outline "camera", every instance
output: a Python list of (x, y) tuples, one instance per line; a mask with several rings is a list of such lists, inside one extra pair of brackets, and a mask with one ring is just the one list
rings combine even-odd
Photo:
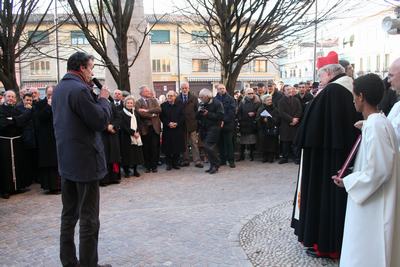
[(201, 115), (202, 114), (206, 111), (206, 108), (204, 104), (203, 103), (199, 105), (198, 111)]

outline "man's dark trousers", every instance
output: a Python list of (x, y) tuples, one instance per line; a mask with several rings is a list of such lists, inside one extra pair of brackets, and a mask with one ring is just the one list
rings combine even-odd
[(227, 160), (230, 163), (234, 163), (234, 154), (233, 133), (233, 129), (226, 129), (222, 128), (220, 132), (219, 145), (219, 150), (220, 154), (221, 164), (225, 165)]
[(219, 127), (214, 126), (207, 130), (208, 131), (204, 134), (200, 134), (203, 138), (202, 137), (203, 148), (207, 156), (210, 163), (210, 168), (213, 167), (219, 168), (220, 162), (218, 155), (217, 146), (219, 138), (220, 131)]
[[(60, 258), (63, 266), (68, 266), (93, 267), (97, 266), (98, 256), (97, 248), (100, 223), (99, 220), (99, 182), (95, 181), (83, 183), (62, 179), (62, 198), (63, 208), (61, 218), (60, 253)], [(74, 231), (78, 218), (80, 227), (79, 255), (79, 266), (76, 256), (76, 250), (74, 242)]]
[(154, 131), (153, 127), (149, 127), (149, 131), (146, 135), (142, 135), (143, 147), (143, 154), (145, 163), (145, 167), (148, 169), (155, 169), (157, 168), (157, 164), (159, 157), (160, 139), (160, 135), (159, 135)]

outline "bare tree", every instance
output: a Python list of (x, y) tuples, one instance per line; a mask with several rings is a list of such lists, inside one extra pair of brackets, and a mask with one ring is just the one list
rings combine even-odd
[[(151, 29), (139, 26), (136, 30), (140, 32), (143, 38), (139, 42), (136, 47), (136, 54), (130, 59), (128, 56), (128, 31), (135, 5), (135, 0), (129, 0), (125, 1), (119, 0), (96, 0), (92, 1), (80, 0), (68, 0), (69, 6), (74, 16), (74, 20), (77, 26), (81, 29), (88, 41), (95, 51), (99, 54), (120, 89), (130, 91), (129, 68), (133, 66), (146, 40)], [(110, 36), (113, 41), (117, 52), (118, 62), (113, 62), (110, 52), (107, 46), (107, 40)], [(144, 19), (143, 23), (147, 26), (147, 23)]]
[[(55, 26), (48, 27), (45, 32), (39, 30), (54, 0), (50, 1), (44, 13), (39, 14), (35, 14), (39, 6), (38, 5), (43, 1), (37, 0), (20, 0), (16, 1), (12, 0), (0, 0), (0, 80), (7, 91), (8, 90), (12, 89), (18, 92), (19, 88), (16, 76), (16, 64), (22, 55), (28, 50), (34, 46), (39, 44), (44, 40), (55, 30)], [(36, 26), (26, 33), (26, 27), (29, 19), (35, 20)]]
[[(265, 58), (269, 59), (278, 55), (283, 51), (284, 45), (294, 40), (311, 29), (315, 22), (315, 17), (310, 12), (316, 0), (203, 0), (186, 0), (189, 7), (183, 14), (194, 23), (203, 27), (208, 34), (208, 45), (214, 57), (221, 65), (221, 80), (232, 94), (237, 80), (243, 66), (258, 58)], [(339, 0), (327, 10), (319, 14), (318, 21), (323, 19), (344, 1)]]

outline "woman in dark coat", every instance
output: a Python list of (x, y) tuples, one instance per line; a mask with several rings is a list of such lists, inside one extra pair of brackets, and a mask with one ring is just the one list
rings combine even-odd
[(56, 194), (60, 192), (61, 188), (61, 180), (58, 171), (58, 167), (56, 146), (56, 142), (54, 134), (53, 121), (53, 115), (51, 105), (51, 98), (53, 87), (46, 88), (46, 97), (37, 104), (37, 112), (38, 124), (39, 126), (37, 130), (38, 152), (38, 157), (39, 177), (42, 189), (46, 190), (49, 194)]
[(294, 146), (294, 142), (302, 114), (302, 106), (300, 100), (295, 96), (296, 92), (294, 87), (286, 86), (285, 85), (284, 90), (285, 96), (279, 101), (278, 106), (281, 121), (280, 126), (280, 139), (282, 146), (282, 158), (279, 162), (279, 164), (287, 163), (290, 152), (292, 152), (294, 159), (295, 163), (299, 162), (298, 158), (299, 154)]
[(261, 105), (259, 97), (254, 95), (254, 90), (251, 88), (247, 88), (245, 91), (245, 96), (240, 103), (239, 106), (237, 115), (239, 124), (240, 134), (240, 156), (239, 161), (245, 159), (245, 150), (247, 145), (250, 151), (250, 160), (253, 161), (255, 148), (257, 141), (257, 124), (256, 119), (257, 111), (260, 105)]
[(163, 124), (162, 141), (162, 150), (166, 156), (166, 163), (167, 165), (166, 170), (172, 170), (170, 168), (179, 169), (178, 165), (179, 155), (185, 151), (185, 145), (184, 138), (185, 134), (184, 123), (185, 119), (183, 109), (184, 111), (184, 106), (182, 104), (175, 102), (177, 96), (175, 91), (169, 91), (167, 94), (167, 101), (161, 104), (161, 110), (160, 118)]
[(120, 166), (121, 159), (119, 134), (121, 115), (116, 105), (112, 102), (109, 103), (111, 110), (111, 116), (110, 121), (106, 129), (102, 133), (102, 141), (103, 141), (106, 158), (108, 172), (106, 176), (100, 181), (100, 186), (105, 186), (109, 184), (119, 184), (121, 179)]
[(121, 163), (126, 177), (130, 176), (129, 168), (133, 167), (133, 174), (136, 178), (141, 176), (137, 170), (137, 165), (144, 164), (143, 151), (142, 149), (143, 145), (139, 129), (141, 123), (139, 114), (135, 110), (135, 99), (131, 96), (127, 96), (124, 100), (124, 107), (121, 113), (120, 135)]
[(274, 162), (274, 160), (279, 154), (279, 112), (277, 108), (273, 106), (272, 100), (272, 96), (265, 95), (261, 97), (262, 105), (258, 109), (256, 118), (258, 126), (258, 132), (260, 148), (262, 152), (263, 156), (262, 162)]

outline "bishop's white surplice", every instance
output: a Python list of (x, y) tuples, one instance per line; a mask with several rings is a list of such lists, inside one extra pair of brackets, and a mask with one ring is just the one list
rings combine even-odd
[(344, 183), (348, 196), (343, 243), (340, 262), (340, 267), (400, 267), (400, 184), (399, 153), (396, 135), (390, 122), (384, 115), (376, 113), (370, 115), (364, 123), (362, 130), (362, 139), (355, 163), (353, 173), (344, 178)]

